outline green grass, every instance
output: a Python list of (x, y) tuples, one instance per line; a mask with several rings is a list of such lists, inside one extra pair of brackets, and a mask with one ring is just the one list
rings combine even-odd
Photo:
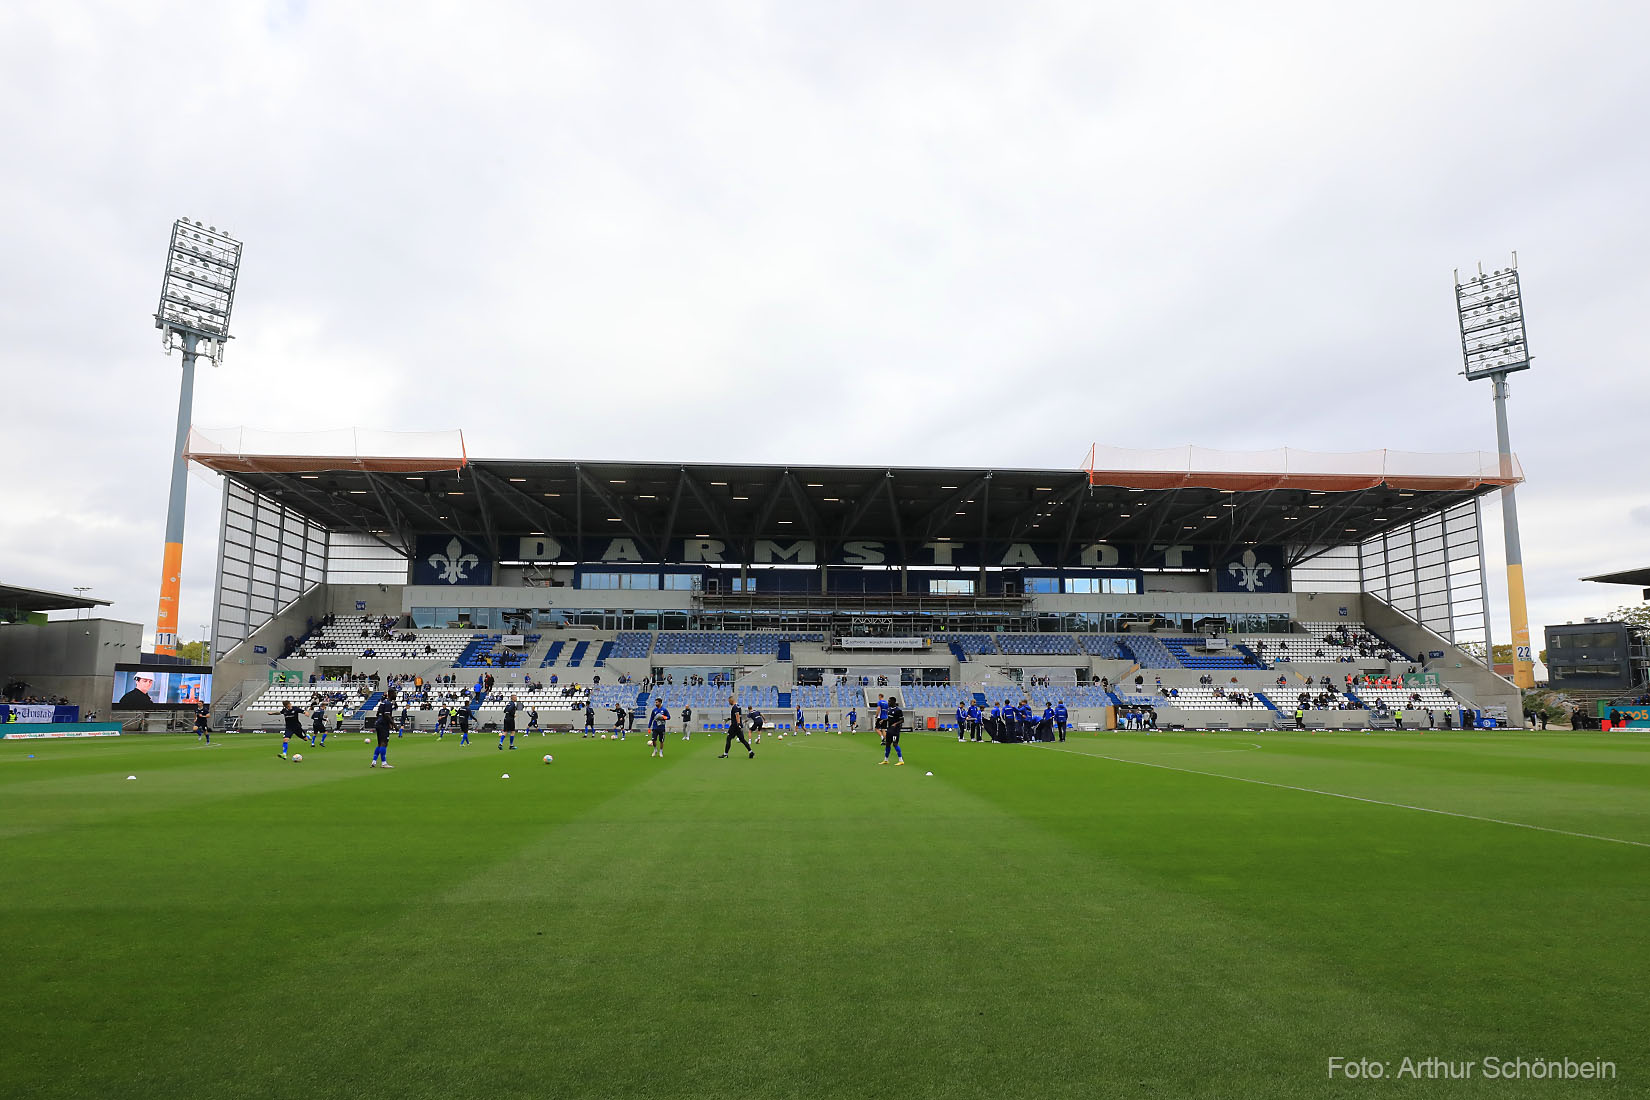
[[(1079, 735), (1064, 746), (961, 745), (942, 735), (906, 735), (908, 767), (878, 767), (874, 736), (817, 735), (760, 745), (757, 759), (716, 759), (721, 740), (669, 741), (667, 760), (649, 760), (645, 743), (533, 737), (515, 753), (422, 737), (392, 742), (393, 772), (371, 772), (359, 734), (284, 765), (268, 736), (225, 737), (211, 750), (177, 737), (0, 745), (0, 1094), (22, 1097), (901, 1097), (1646, 1095), (1645, 991), (1650, 965), (1650, 752), (1644, 742), (1588, 735)], [(1616, 1081), (1337, 1081), (1326, 1076), (1329, 1056), (1383, 1060), (1565, 1057), (1616, 1061)]]

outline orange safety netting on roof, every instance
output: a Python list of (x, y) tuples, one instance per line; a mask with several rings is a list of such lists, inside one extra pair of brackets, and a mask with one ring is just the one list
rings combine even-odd
[(314, 473), (343, 470), (403, 473), (419, 473), (462, 469), (467, 462), (462, 432), (387, 432), (352, 429), (312, 432), (269, 432), (243, 428), (219, 429), (191, 428), (184, 457), (214, 471), (233, 473)]
[(1143, 489), (1204, 488), (1238, 491), (1260, 491), (1283, 488), (1329, 491), (1350, 491), (1386, 485), (1398, 489), (1446, 491), (1518, 484), (1524, 477), (1515, 455), (1503, 462), (1499, 455), (1487, 452), (1421, 453), (1386, 450), (1341, 453), (1306, 451), (1288, 448), (1250, 452), (1221, 451), (1189, 446), (1164, 449), (1137, 450), (1093, 445), (1084, 466), (1091, 484)]

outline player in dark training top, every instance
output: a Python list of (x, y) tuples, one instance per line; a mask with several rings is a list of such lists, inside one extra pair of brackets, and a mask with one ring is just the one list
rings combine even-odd
[(283, 741), (279, 757), (288, 760), (289, 746), (292, 739), (305, 740), (301, 722), (301, 713), (289, 702), (283, 702), (281, 712), (284, 724)]
[(505, 749), (505, 740), (508, 735), (510, 751), (515, 749), (516, 721), (516, 715), (519, 708), (516, 695), (511, 695), (509, 700), (504, 709), (503, 726), (501, 730), (498, 747), (501, 751)]
[(727, 736), (725, 740), (724, 751), (718, 758), (727, 758), (733, 742), (736, 738), (747, 750), (750, 758), (754, 758), (754, 750), (746, 739), (743, 730), (743, 710), (737, 702), (736, 696), (730, 695), (728, 701), (730, 712)]
[(394, 768), (387, 761), (388, 743), (395, 719), (396, 707), (394, 694), (392, 690), (378, 706), (375, 718), (375, 729), (377, 741), (370, 767)]
[(896, 765), (903, 765), (903, 755), (900, 749), (899, 741), (903, 720), (903, 711), (899, 705), (897, 698), (888, 698), (886, 702), (886, 707), (883, 731), (884, 759), (880, 764), (888, 764), (890, 751), (897, 756)]

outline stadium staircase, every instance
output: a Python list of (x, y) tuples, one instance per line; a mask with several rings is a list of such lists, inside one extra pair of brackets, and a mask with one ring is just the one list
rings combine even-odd
[(375, 712), (377, 707), (384, 697), (384, 692), (380, 690), (370, 694), (361, 707), (352, 714), (352, 721), (363, 721), (366, 716)]
[(1127, 642), (1119, 642), (1119, 649), (1127, 653), (1131, 659), (1137, 662), (1141, 668), (1159, 670), (1183, 667), (1168, 647), (1154, 635), (1131, 635)]
[(540, 664), (540, 668), (555, 666), (566, 644), (565, 640), (556, 640), (550, 645), (545, 657)]
[(600, 649), (593, 663), (593, 667), (603, 667), (607, 659), (613, 651), (615, 647), (615, 643), (611, 641), (603, 641), (601, 645)]
[(1183, 667), (1202, 670), (1241, 670), (1253, 667), (1243, 659), (1226, 654), (1216, 655), (1192, 652), (1193, 648), (1200, 643), (1200, 639), (1182, 637), (1161, 639), (1161, 644)]
[(1235, 643), (1233, 647), (1235, 649), (1253, 662), (1252, 667), (1262, 669), (1268, 669), (1272, 666), (1247, 646), (1241, 643)]
[(572, 668), (580, 667), (582, 663), (584, 655), (588, 650), (590, 645), (589, 641), (581, 640), (575, 644), (571, 654), (567, 663), (567, 667)]
[(1276, 713), (1282, 714), (1283, 710), (1271, 700), (1265, 692), (1261, 691), (1254, 692), (1256, 698), (1268, 709)]
[(967, 653), (959, 643), (955, 641), (949, 641), (948, 646), (950, 651), (959, 663), (968, 663), (969, 657)]
[(780, 641), (777, 646), (776, 657), (779, 662), (789, 663), (792, 659), (792, 649), (791, 642), (787, 641)]
[(452, 667), (471, 667), (471, 663), (483, 652), (491, 649), (492, 643), (490, 637), (479, 635), (469, 642), (454, 661)]
[(791, 693), (787, 691), (782, 691), (778, 693), (777, 707), (790, 711), (791, 705)]

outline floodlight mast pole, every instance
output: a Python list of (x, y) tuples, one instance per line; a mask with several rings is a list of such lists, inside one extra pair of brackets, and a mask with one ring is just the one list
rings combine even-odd
[(199, 338), (194, 332), (183, 332), (182, 337), (182, 374), (165, 531), (161, 582), (157, 614), (154, 650), (157, 654), (175, 655), (178, 642), (178, 623), (181, 586), (181, 568), (187, 497), (187, 462), (185, 458), (189, 431), (192, 424), (192, 404), (195, 370)]
[(182, 373), (172, 466), (154, 647), (156, 654), (177, 654), (182, 555), (187, 499), (187, 446), (190, 427), (196, 362), (204, 350), (215, 366), (221, 362), (227, 341), (242, 244), (219, 230), (180, 218), (173, 226), (160, 299), (154, 319), (168, 354), (175, 348), (182, 352)]
[[(1522, 309), (1521, 290), (1514, 252), (1511, 267), (1485, 275), (1480, 264), (1477, 275), (1463, 284), (1457, 271), (1455, 277), (1465, 376), (1470, 380), (1490, 378), (1496, 417), (1501, 500), (1508, 589), (1508, 606), (1514, 654), (1514, 683), (1524, 689), (1535, 687), (1515, 490), (1513, 456), (1507, 417), (1508, 374), (1531, 367)], [(1494, 667), (1493, 647), (1487, 644), (1488, 665)], [(1489, 634), (1486, 608), (1486, 640)]]

